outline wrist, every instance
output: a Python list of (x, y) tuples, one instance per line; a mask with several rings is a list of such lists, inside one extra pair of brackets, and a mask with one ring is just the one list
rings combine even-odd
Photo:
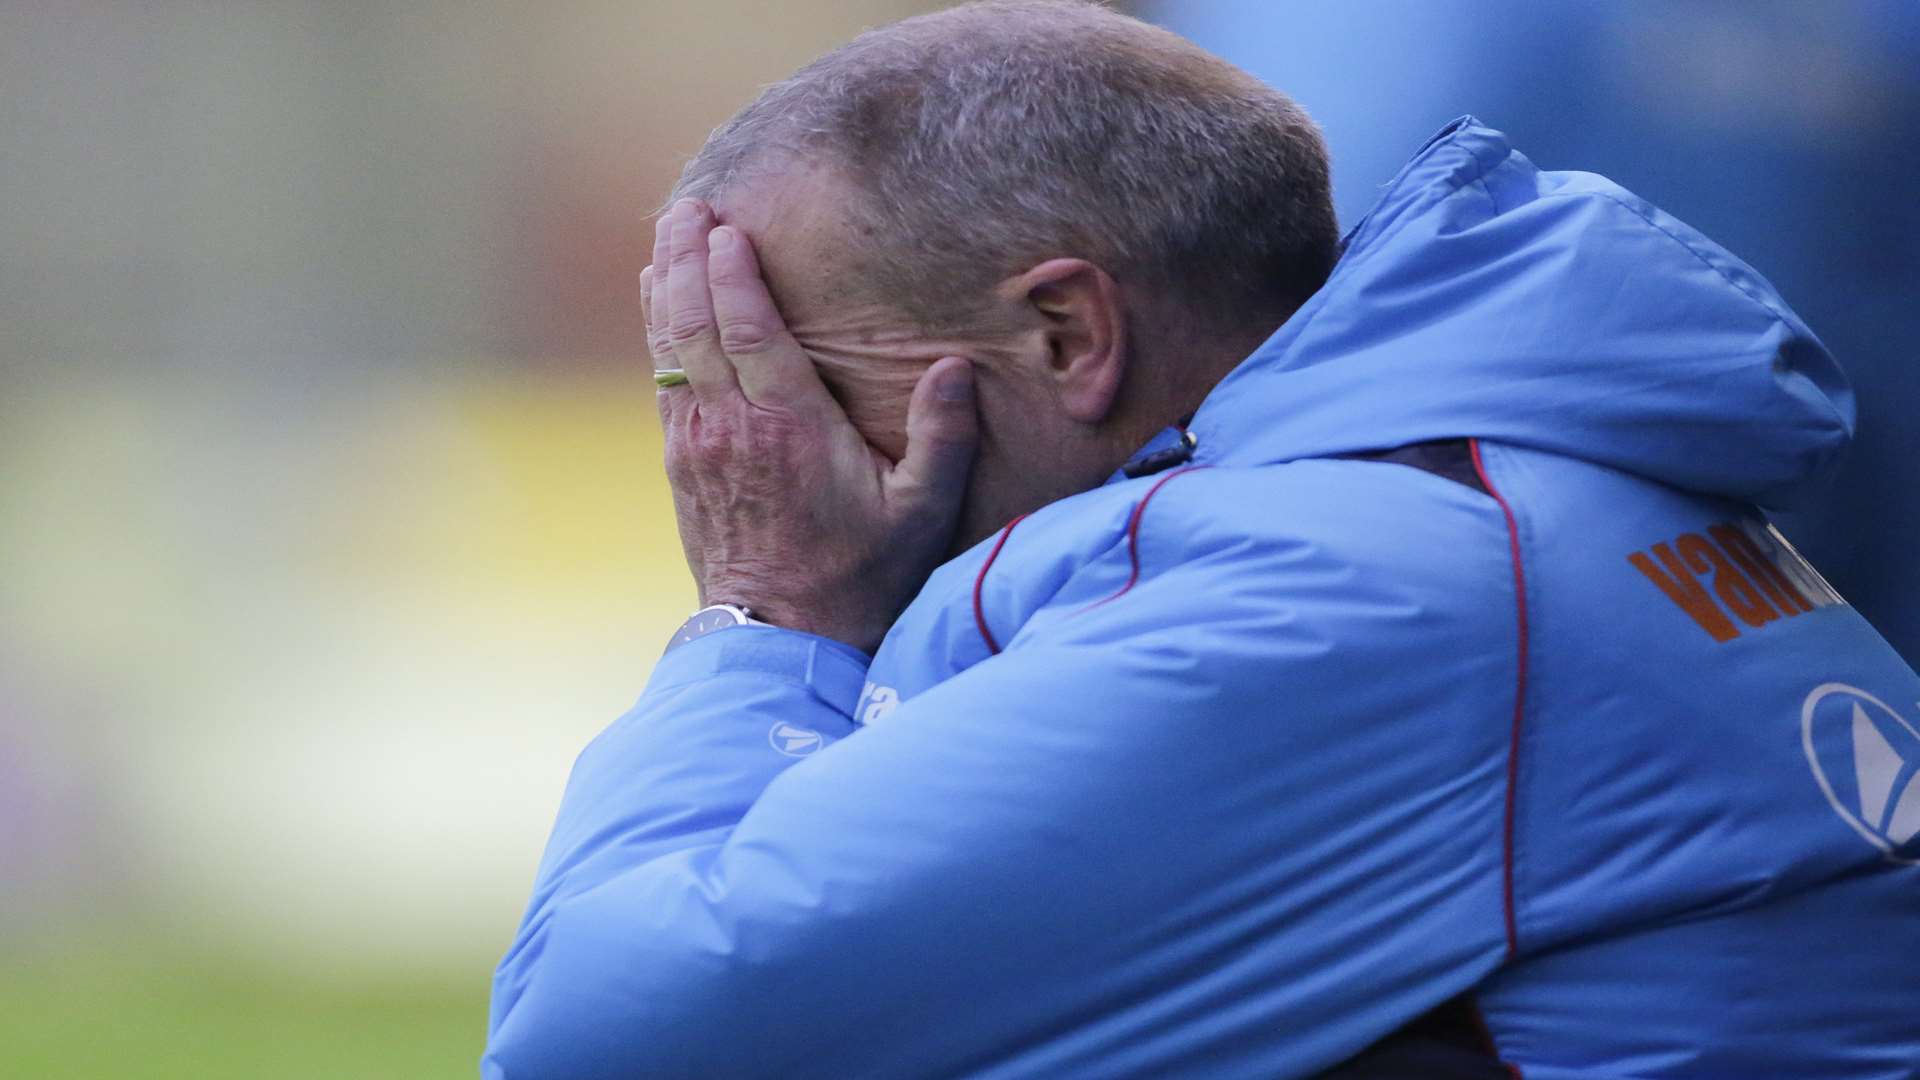
[(706, 635), (680, 648), (671, 649), (654, 664), (648, 680), (649, 694), (710, 681), (716, 677), (756, 675), (807, 686), (818, 698), (849, 717), (863, 687), (871, 658), (846, 644), (807, 633), (762, 625), (750, 625)]
[[(744, 611), (753, 623), (802, 632), (842, 643), (870, 656), (890, 625), (890, 620), (873, 625), (875, 621), (869, 613), (847, 610), (825, 599), (809, 602), (782, 598), (771, 589), (749, 585), (742, 587), (728, 585), (702, 589), (703, 612), (720, 607)], [(848, 591), (857, 596), (857, 589)]]
[(744, 626), (773, 626), (766, 620), (759, 618), (753, 610), (742, 605), (721, 602), (707, 604), (698, 609), (677, 628), (663, 652), (670, 653), (701, 638), (717, 632)]

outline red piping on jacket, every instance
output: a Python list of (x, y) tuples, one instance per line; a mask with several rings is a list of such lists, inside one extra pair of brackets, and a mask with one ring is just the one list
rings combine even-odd
[(1116, 600), (1127, 593), (1137, 584), (1140, 574), (1140, 564), (1138, 548), (1138, 538), (1144, 513), (1148, 504), (1161, 488), (1176, 477), (1208, 467), (1204, 465), (1192, 465), (1172, 471), (1163, 476), (1152, 486), (1135, 506), (1130, 516), (1126, 531), (1130, 564), (1130, 574), (1126, 583), (1114, 594), (1090, 604), (1074, 614), (1080, 614)]
[[(1140, 574), (1138, 538), (1144, 512), (1148, 503), (1160, 489), (1177, 476), (1207, 467), (1202, 464), (1174, 470), (1161, 477), (1132, 509), (1126, 530), (1130, 565), (1129, 579), (1116, 593), (1082, 608), (1083, 612), (1118, 599), (1137, 584)], [(1023, 514), (1012, 521), (1004, 528), (977, 574), (972, 595), (972, 604), (976, 625), (991, 654), (997, 654), (1002, 650), (985, 619), (982, 595), (986, 576), (1016, 526), (1028, 516)]]
[(1498, 503), (1505, 518), (1514, 580), (1518, 632), (1515, 699), (1509, 744), (1503, 832), (1503, 900), (1507, 957), (1510, 961), (1517, 952), (1517, 923), (1515, 899), (1515, 855), (1516, 809), (1520, 746), (1528, 680), (1529, 638), (1526, 589), (1517, 519), (1509, 503), (1490, 480), (1484, 465), (1479, 440), (1473, 439), (1469, 443), (1475, 471), (1482, 485)]
[(1004, 528), (977, 574), (972, 593), (972, 607), (977, 627), (991, 654), (998, 654), (1001, 649), (985, 620), (982, 599), (982, 592), (987, 573), (1002, 550), (1015, 527), (1029, 515), (1023, 514), (1011, 520)]

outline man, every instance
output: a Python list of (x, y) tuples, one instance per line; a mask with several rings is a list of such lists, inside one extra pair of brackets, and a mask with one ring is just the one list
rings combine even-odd
[(1793, 506), (1850, 437), (1850, 394), (1822, 346), (1755, 272), (1693, 231), (1596, 175), (1539, 172), (1496, 132), (1463, 118), (1424, 146), (1343, 242), (1336, 236), (1320, 137), (1288, 99), (1174, 37), (1088, 4), (1019, 2), (963, 7), (871, 32), (771, 89), (715, 134), (686, 170), (643, 283), (679, 525), (705, 608), (674, 638), (639, 702), (579, 759), (522, 928), (496, 976), (487, 1077), (797, 1076), (1896, 1077), (1920, 1071), (1919, 680), (1765, 523), (1755, 506)]

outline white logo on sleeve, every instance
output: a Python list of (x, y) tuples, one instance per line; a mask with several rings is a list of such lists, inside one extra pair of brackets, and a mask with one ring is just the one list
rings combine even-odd
[(1811, 692), (1802, 706), (1802, 747), (1820, 788), (1838, 815), (1893, 862), (1920, 864), (1920, 859), (1920, 760), (1920, 730), (1885, 703), (1864, 690), (1844, 684), (1828, 682)]
[(820, 732), (782, 721), (774, 724), (769, 733), (769, 743), (780, 753), (797, 757), (808, 756), (820, 749), (826, 741)]

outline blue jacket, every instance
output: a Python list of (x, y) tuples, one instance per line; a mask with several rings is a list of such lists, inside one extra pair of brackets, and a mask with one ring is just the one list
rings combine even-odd
[(1192, 461), (1050, 504), (937, 571), (873, 657), (799, 633), (751, 627), (712, 634), (664, 657), (639, 703), (584, 751), (575, 769), (521, 929), (497, 973), (484, 1076), (512, 1080), (600, 1077), (1261, 1076), (1405, 1076), (1890, 1078), (1920, 1076), (1920, 679), (1765, 523), (1755, 506), (1792, 507), (1833, 463), (1852, 431), (1851, 395), (1828, 353), (1757, 273), (1689, 228), (1597, 175), (1541, 171), (1469, 117), (1425, 146), (1353, 231), (1330, 282), (1213, 392), (1192, 422)]

